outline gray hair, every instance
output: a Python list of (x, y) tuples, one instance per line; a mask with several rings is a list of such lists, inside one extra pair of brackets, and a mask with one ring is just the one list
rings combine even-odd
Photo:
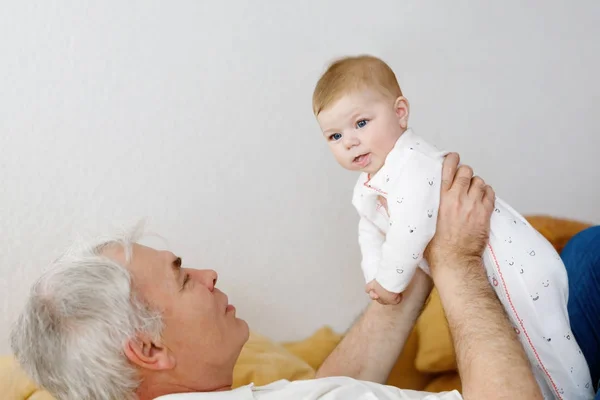
[(72, 247), (45, 272), (32, 287), (29, 297), (11, 332), (11, 346), (15, 356), (26, 373), (39, 385), (47, 390), (59, 400), (84, 399), (136, 399), (135, 392), (140, 383), (136, 370), (128, 361), (123, 350), (126, 342), (140, 332), (159, 339), (163, 327), (160, 313), (150, 308), (133, 290), (131, 276), (128, 269), (103, 254), (106, 249), (119, 245), (123, 247), (127, 264), (131, 260), (132, 244), (140, 238), (142, 226), (138, 224), (134, 229), (92, 244), (86, 244)]

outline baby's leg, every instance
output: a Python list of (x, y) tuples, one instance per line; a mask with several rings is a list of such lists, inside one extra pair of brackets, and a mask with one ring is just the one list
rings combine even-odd
[(540, 235), (527, 224), (515, 221), (512, 227), (502, 226), (506, 221), (496, 223), (491, 235), (490, 244), (484, 255), (484, 262), (492, 285), (504, 307), (531, 362), (535, 376), (542, 389), (545, 399), (593, 399), (593, 393), (589, 371), (586, 361), (571, 330), (567, 311), (568, 285), (566, 271), (560, 258), (552, 246)]

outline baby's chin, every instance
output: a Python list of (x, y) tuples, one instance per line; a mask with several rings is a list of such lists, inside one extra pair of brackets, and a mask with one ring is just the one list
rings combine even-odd
[(354, 166), (349, 166), (351, 167), (346, 167), (347, 170), (359, 173), (366, 173), (372, 176), (376, 174), (380, 169), (381, 168), (368, 168), (370, 167), (362, 168), (358, 168)]
[(380, 171), (381, 167), (382, 166), (378, 166), (370, 165), (358, 171), (370, 174), (372, 176), (376, 174)]

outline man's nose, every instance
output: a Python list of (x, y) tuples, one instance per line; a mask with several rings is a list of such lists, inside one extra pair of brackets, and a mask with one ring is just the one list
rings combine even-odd
[(198, 273), (199, 275), (198, 280), (212, 292), (214, 289), (216, 285), (218, 279), (218, 275), (216, 271), (212, 270), (199, 270)]

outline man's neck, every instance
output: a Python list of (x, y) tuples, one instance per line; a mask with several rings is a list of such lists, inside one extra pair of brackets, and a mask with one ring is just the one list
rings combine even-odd
[(147, 386), (141, 385), (136, 393), (139, 399), (140, 400), (151, 400), (164, 395), (180, 393), (188, 393), (209, 392), (228, 391), (232, 389), (231, 385), (221, 387), (216, 389), (208, 390), (201, 390), (187, 387), (172, 385), (174, 386)]
[(160, 376), (155, 374), (145, 377), (142, 381), (136, 392), (137, 395), (140, 400), (151, 400), (164, 395), (180, 393), (208, 392), (227, 391), (232, 389), (233, 374), (231, 373), (226, 376), (207, 373), (202, 377), (201, 381), (195, 381), (192, 383), (188, 383), (180, 377), (170, 376)]

